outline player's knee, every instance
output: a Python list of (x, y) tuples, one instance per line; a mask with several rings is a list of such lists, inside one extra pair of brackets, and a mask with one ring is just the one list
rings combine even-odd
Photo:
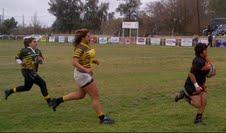
[(29, 91), (32, 87), (31, 85), (25, 85), (24, 88), (25, 91)]
[(194, 107), (199, 108), (203, 107), (202, 106), (201, 102), (196, 101), (192, 101), (191, 103)]

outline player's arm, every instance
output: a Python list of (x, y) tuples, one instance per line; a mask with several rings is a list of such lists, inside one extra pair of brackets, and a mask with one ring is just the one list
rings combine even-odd
[(88, 68), (86, 68), (79, 63), (79, 59), (74, 57), (73, 60), (72, 65), (73, 63), (74, 68), (75, 67), (80, 71), (91, 74), (92, 75), (93, 74), (92, 69)]
[(39, 64), (43, 64), (44, 60), (44, 58), (42, 52), (39, 50), (38, 49), (39, 55), (38, 54), (37, 59), (39, 63)]
[(197, 82), (195, 75), (195, 74), (200, 73), (205, 66), (205, 62), (203, 60), (195, 59), (197, 60), (193, 60), (192, 67), (190, 73), (188, 75), (191, 80), (193, 84), (196, 89), (197, 92), (201, 92), (204, 88), (200, 87), (198, 83)]
[(23, 64), (22, 57), (22, 50), (20, 50), (15, 57), (15, 59), (17, 63), (17, 64), (21, 64), (22, 65)]
[(99, 60), (95, 59), (91, 62), (97, 65), (101, 64), (100, 63)]
[(42, 59), (43, 61), (44, 59), (44, 57), (41, 51), (39, 49), (39, 55)]
[(76, 49), (75, 49), (73, 57), (73, 59), (72, 63), (74, 67), (75, 67), (80, 71), (91, 74), (92, 75), (93, 74), (92, 69), (86, 68), (79, 63), (79, 59), (82, 55), (83, 54), (83, 50), (78, 48)]
[(209, 77), (207, 78), (210, 78), (216, 75), (216, 70), (214, 66), (212, 65), (211, 61), (207, 56), (206, 59), (207, 63), (206, 64), (203, 68), (205, 70), (210, 70), (212, 66), (214, 70), (213, 69), (213, 74)]
[(197, 92), (201, 92), (203, 89), (203, 88), (199, 86), (196, 80), (196, 78), (194, 74), (190, 72), (188, 75), (188, 76), (191, 80), (196, 89)]

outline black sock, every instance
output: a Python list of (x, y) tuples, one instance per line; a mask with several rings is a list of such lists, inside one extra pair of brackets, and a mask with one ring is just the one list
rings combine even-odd
[(100, 121), (104, 121), (103, 120), (105, 116), (106, 115), (102, 115), (100, 116), (99, 117)]
[(57, 104), (59, 104), (63, 102), (64, 102), (63, 97), (60, 97), (56, 99)]
[(46, 99), (47, 103), (50, 103), (51, 102), (51, 98), (47, 98), (49, 99)]
[(202, 119), (202, 114), (197, 114), (196, 116), (196, 120), (201, 119)]
[(10, 94), (14, 93), (14, 91), (15, 90), (11, 89), (9, 90)]

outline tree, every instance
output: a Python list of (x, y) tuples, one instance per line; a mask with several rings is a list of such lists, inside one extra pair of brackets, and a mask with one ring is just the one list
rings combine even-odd
[(108, 13), (108, 20), (110, 21), (115, 19), (115, 12), (110, 12), (112, 13)]
[(54, 30), (62, 32), (66, 32), (71, 33), (73, 29), (79, 28), (82, 27), (81, 24), (81, 16), (83, 12), (83, 3), (80, 1), (82, 0), (50, 0), (49, 4), (50, 8), (47, 10), (56, 17), (56, 21), (54, 22), (52, 26)]
[(41, 32), (42, 26), (39, 20), (38, 19), (37, 13), (34, 13), (33, 17), (32, 18), (31, 23), (29, 27), (31, 27), (33, 29), (33, 33), (39, 34)]
[(85, 13), (84, 18), (85, 27), (90, 29), (96, 32), (99, 31), (100, 31), (101, 25), (103, 22), (107, 21), (108, 16), (109, 4), (110, 3), (101, 3), (99, 6), (99, 0), (86, 0), (86, 5), (85, 3), (84, 9)]
[(55, 31), (59, 31), (64, 33), (66, 32), (71, 33), (73, 29), (83, 28), (87, 28), (93, 31), (100, 31), (100, 29), (101, 23), (107, 20), (108, 16), (109, 3), (103, 3), (99, 4), (99, 0), (86, 0), (84, 4), (81, 0), (50, 0), (49, 5), (50, 5), (49, 12), (55, 16), (56, 16), (56, 19), (52, 26), (52, 27)]
[(12, 18), (4, 20), (1, 26), (0, 27), (0, 33), (5, 34), (11, 34), (13, 30), (17, 27), (17, 23), (18, 23), (13, 16)]
[(120, 19), (113, 19), (115, 20), (110, 20), (102, 23), (101, 28), (101, 33), (103, 34), (115, 36), (120, 36), (121, 30), (121, 24), (122, 20)]
[[(155, 26), (153, 30), (158, 32), (162, 32), (166, 34), (181, 34), (185, 35), (189, 34), (190, 35), (195, 33), (198, 34), (200, 33), (200, 29), (205, 28), (206, 22), (208, 18), (208, 14), (206, 13), (207, 9), (207, 5), (206, 0), (162, 0), (160, 1), (150, 2), (145, 9), (147, 14), (151, 17), (150, 21), (154, 21), (154, 23), (153, 23)], [(194, 5), (195, 2), (195, 7)]]
[(138, 19), (138, 14), (141, 3), (140, 0), (125, 0), (125, 3), (119, 5), (117, 9), (116, 8), (116, 12), (119, 12), (121, 16), (122, 15), (123, 15), (125, 20), (129, 21), (133, 21)]
[(226, 1), (224, 0), (209, 0), (209, 6), (208, 4), (209, 11), (215, 13), (212, 15), (219, 17), (226, 17), (226, 12), (225, 14), (226, 10)]

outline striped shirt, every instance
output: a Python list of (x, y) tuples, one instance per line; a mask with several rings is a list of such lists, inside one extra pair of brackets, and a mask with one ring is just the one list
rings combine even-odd
[(79, 64), (80, 64), (85, 67), (87, 68), (91, 68), (91, 65), (93, 60), (95, 56), (95, 50), (90, 47), (89, 45), (82, 43), (79, 44), (79, 45), (75, 47), (74, 52), (73, 58), (75, 58), (79, 59)]

